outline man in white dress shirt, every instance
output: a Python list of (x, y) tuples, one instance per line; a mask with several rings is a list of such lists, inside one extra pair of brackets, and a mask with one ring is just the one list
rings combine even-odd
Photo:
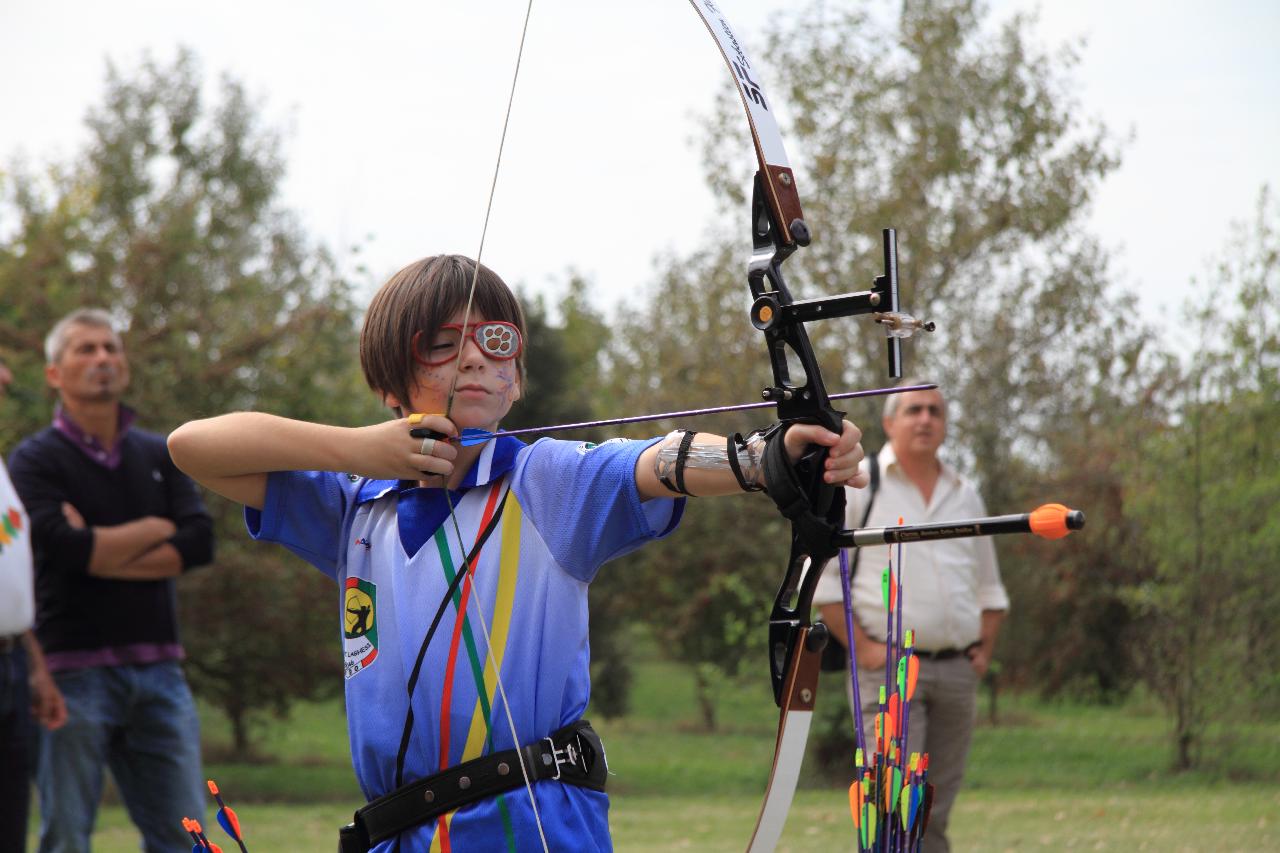
[[(1000, 576), (991, 539), (984, 537), (906, 545), (903, 550), (903, 629), (914, 630), (916, 654), (921, 658), (917, 688), (911, 703), (908, 752), (926, 752), (930, 755), (929, 776), (936, 790), (924, 846), (926, 853), (950, 850), (946, 832), (949, 814), (960, 787), (977, 713), (977, 688), (990, 663), (1001, 623), (1009, 604)], [(947, 407), (940, 390), (927, 390), (888, 396), (883, 421), (888, 443), (878, 455), (879, 483), (875, 489), (847, 490), (846, 528), (870, 526), (894, 526), (901, 516), (908, 525), (986, 516), (986, 509), (975, 488), (937, 455), (946, 435)], [(850, 553), (854, 617), (853, 646), (859, 668), (859, 684), (868, 741), (872, 742), (879, 687), (883, 685), (886, 654), (887, 616), (881, 590), (881, 577), (889, 558), (889, 545), (858, 549)], [(820, 582), (814, 599), (834, 637), (848, 648), (838, 564), (832, 559)], [(911, 378), (901, 384), (921, 384)]]

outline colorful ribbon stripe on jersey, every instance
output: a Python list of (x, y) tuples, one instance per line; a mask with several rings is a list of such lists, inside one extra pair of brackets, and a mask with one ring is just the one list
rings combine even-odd
[[(472, 590), (472, 576), (477, 565), (474, 561), (461, 586), (454, 594), (455, 621), (443, 685), (440, 718), (440, 770), (448, 769), (451, 738), (450, 722), (454, 680), (460, 648), (465, 646), (467, 660), (476, 687), (477, 701), (460, 761), (464, 762), (481, 756), (493, 748), (491, 699), (497, 679), (493, 661), (501, 668), (514, 609), (516, 583), (519, 571), (519, 548), (523, 514), (514, 495), (509, 495), (503, 521), (497, 592), (490, 630), (493, 658), (479, 652), (467, 608)], [(447, 537), (446, 528), (443, 524), (433, 537), (447, 582), (452, 583), (457, 575)], [(451, 853), (449, 830), (454, 812), (449, 812), (438, 820), (431, 848), (432, 853)], [(492, 484), (477, 531), (484, 531), (492, 519), (502, 492), (504, 477)], [(499, 796), (498, 803), (509, 851), (516, 851), (513, 827), (504, 797)]]

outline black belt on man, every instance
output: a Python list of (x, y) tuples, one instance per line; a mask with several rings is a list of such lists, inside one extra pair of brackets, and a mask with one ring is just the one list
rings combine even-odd
[(354, 822), (340, 830), (339, 853), (366, 853), (372, 846), (441, 815), (482, 799), (524, 786), (525, 782), (521, 769), (521, 757), (530, 782), (555, 780), (599, 791), (604, 791), (608, 773), (604, 750), (600, 739), (586, 720), (579, 720), (532, 744), (476, 758), (423, 779), (412, 782), (370, 802), (355, 812)]
[(980, 647), (982, 642), (976, 641), (963, 649), (952, 648), (948, 648), (932, 651), (913, 649), (912, 651), (915, 656), (925, 659), (939, 661), (947, 660), (963, 656), (968, 657), (971, 651)]

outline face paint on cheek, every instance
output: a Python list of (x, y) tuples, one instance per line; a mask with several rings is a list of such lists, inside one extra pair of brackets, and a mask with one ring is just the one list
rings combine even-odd
[(496, 375), (500, 382), (500, 394), (509, 399), (513, 397), (517, 386), (518, 374), (513, 368), (504, 367), (497, 370)]
[(436, 410), (443, 411), (448, 397), (451, 383), (446, 377), (446, 372), (440, 368), (420, 367), (415, 371), (413, 387), (409, 389), (412, 397), (416, 402), (412, 408), (417, 411)]
[(445, 371), (439, 367), (420, 367), (417, 372), (418, 382), (423, 385), (439, 385), (446, 382)]

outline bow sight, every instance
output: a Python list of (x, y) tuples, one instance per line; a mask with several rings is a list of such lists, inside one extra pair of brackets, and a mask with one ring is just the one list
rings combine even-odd
[(876, 277), (868, 290), (793, 302), (781, 274), (780, 265), (797, 247), (809, 244), (809, 233), (802, 220), (792, 221), (790, 231), (796, 242), (790, 245), (776, 243), (772, 235), (781, 233), (771, 224), (772, 212), (760, 199), (761, 187), (758, 178), (753, 200), (754, 221), (764, 225), (753, 230), (755, 249), (749, 266), (748, 279), (754, 299), (750, 314), (752, 325), (766, 333), (776, 385), (762, 390), (763, 399), (778, 402), (781, 416), (785, 418), (785, 404), (798, 396), (804, 400), (820, 399), (825, 392), (820, 376), (806, 376), (806, 383), (798, 387), (791, 383), (787, 361), (787, 347), (803, 354), (800, 359), (813, 358), (806, 339), (794, 332), (807, 321), (873, 314), (875, 322), (886, 326), (888, 371), (891, 378), (900, 378), (902, 374), (901, 340), (918, 331), (934, 332), (936, 324), (919, 320), (900, 311), (896, 230), (891, 228), (882, 229), (884, 274)]

